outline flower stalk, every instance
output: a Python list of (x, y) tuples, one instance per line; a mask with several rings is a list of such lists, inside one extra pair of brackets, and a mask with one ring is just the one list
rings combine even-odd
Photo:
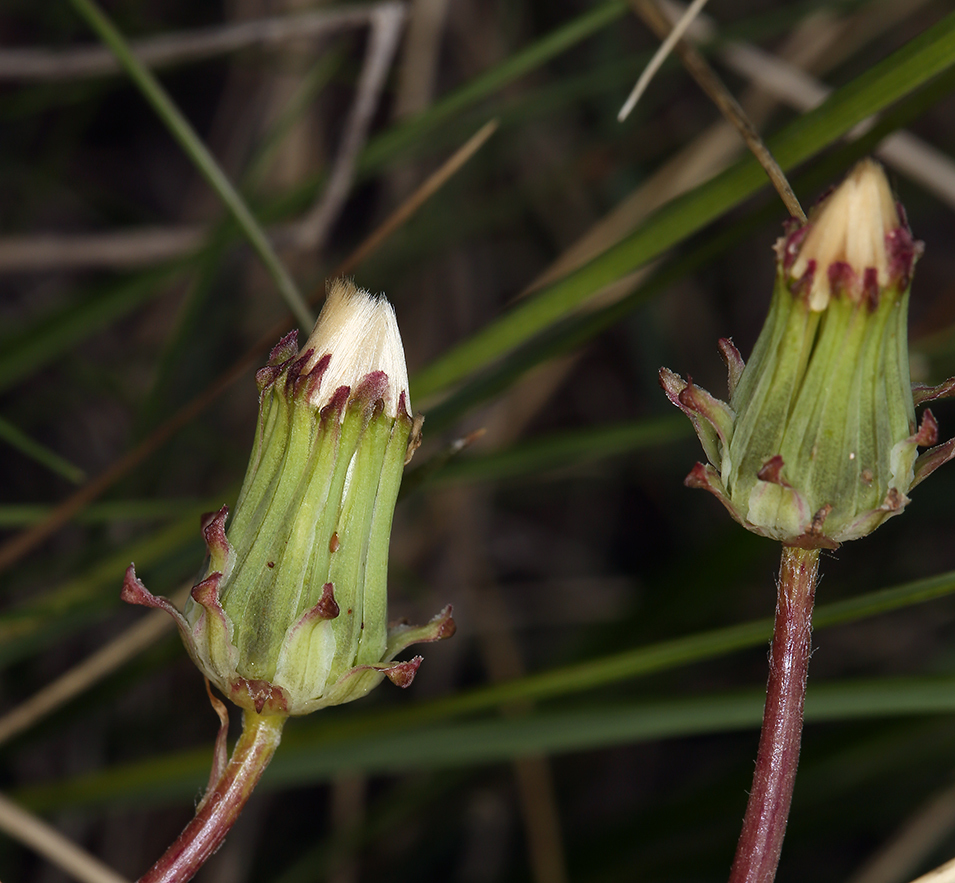
[(752, 787), (730, 876), (730, 883), (770, 883), (774, 878), (779, 861), (793, 792), (799, 758), (809, 660), (811, 653), (811, 621), (818, 575), (819, 550), (783, 546), (777, 592), (777, 600), (763, 720)]
[(140, 878), (139, 883), (184, 883), (192, 878), (199, 869), (221, 845), (278, 748), (287, 715), (260, 715), (248, 710), (243, 714), (243, 729), (229, 762), (223, 765), (215, 782), (210, 784), (206, 796), (192, 820), (156, 863)]
[(456, 630), (449, 606), (422, 627), (387, 621), (387, 564), (393, 514), (404, 468), (419, 443), (422, 419), (412, 414), (404, 353), (392, 305), (342, 279), (330, 284), (325, 306), (301, 354), (293, 332), (280, 341), (256, 377), (260, 398), (255, 444), (231, 522), (227, 506), (202, 518), (202, 533), (208, 549), (208, 566), (180, 612), (168, 599), (150, 593), (129, 566), (121, 595), (127, 602), (164, 610), (174, 618), (187, 651), (208, 681), (243, 711), (243, 732), (230, 761), (224, 760), (228, 714), (213, 700), (222, 722), (209, 788), (192, 822), (142, 880), (151, 883), (185, 883), (221, 843), (273, 755), (288, 717), (359, 699), (385, 679), (401, 687), (409, 687), (423, 658), (395, 660), (411, 644), (448, 638)]
[(955, 453), (955, 438), (921, 453), (917, 449), (937, 444), (938, 426), (929, 410), (917, 422), (915, 406), (954, 394), (955, 380), (933, 387), (912, 386), (909, 375), (907, 316), (912, 273), (923, 246), (914, 239), (880, 166), (865, 159), (813, 210), (805, 224), (791, 222), (776, 245), (777, 277), (767, 318), (748, 363), (728, 338), (718, 344), (728, 370), (729, 402), (724, 402), (664, 367), (659, 377), (666, 396), (690, 418), (708, 460), (693, 467), (684, 483), (710, 491), (744, 528), (783, 543), (769, 678), (756, 771), (729, 883), (772, 883), (780, 857), (798, 761), (811, 636), (811, 621), (820, 551), (869, 534), (910, 504), (908, 493)]

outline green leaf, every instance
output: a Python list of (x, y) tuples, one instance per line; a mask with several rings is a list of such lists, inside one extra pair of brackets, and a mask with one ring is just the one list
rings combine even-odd
[(123, 546), (111, 554), (105, 555), (88, 571), (49, 590), (36, 592), (29, 600), (0, 615), (0, 668), (36, 652), (68, 634), (76, 631), (120, 605), (119, 596), (124, 572), (131, 561), (136, 561), (141, 573), (168, 557), (174, 556), (184, 548), (199, 545), (198, 519), (203, 509), (180, 518), (170, 526)]
[[(540, 710), (527, 714), (383, 733), (374, 729), (342, 738), (322, 738), (321, 731), (289, 724), (281, 748), (261, 782), (263, 790), (329, 781), (341, 773), (392, 774), (419, 770), (500, 763), (520, 757), (558, 754), (758, 727), (762, 716), (764, 691), (755, 689), (663, 701), (623, 702), (565, 710)], [(19, 789), (10, 795), (35, 813), (79, 805), (118, 804), (193, 799), (212, 757), (209, 749), (172, 754), (65, 781)], [(955, 712), (955, 677), (832, 682), (810, 686), (806, 702), (806, 722), (838, 721), (949, 713)]]
[(548, 34), (528, 47), (514, 54), (451, 95), (431, 106), (428, 110), (400, 126), (393, 128), (370, 142), (360, 157), (357, 170), (364, 173), (381, 168), (392, 155), (412, 145), (420, 143), (430, 134), (444, 125), (449, 118), (537, 68), (628, 13), (627, 3), (613, 0), (602, 4)]
[[(419, 372), (412, 380), (412, 397), (416, 400), (436, 394), (499, 357), (575, 309), (607, 285), (636, 270), (747, 198), (766, 184), (764, 172), (753, 157), (749, 156), (694, 190), (662, 207), (634, 232), (579, 269), (526, 300)], [(951, 66), (955, 60), (955, 13), (951, 14), (886, 59), (831, 95), (823, 105), (794, 121), (768, 143), (784, 171), (807, 159), (860, 123)]]
[[(523, 701), (562, 697), (719, 656), (769, 641), (772, 620), (764, 619), (664, 642), (414, 706), (368, 713), (329, 709), (326, 718), (292, 724), (265, 780), (273, 785), (324, 780), (341, 771), (389, 772), (427, 767), (498, 761), (521, 755), (580, 750), (759, 725), (763, 693), (757, 690), (658, 702), (624, 704), (614, 700), (609, 707), (558, 711), (540, 709), (529, 715), (446, 725), (439, 722)], [(37, 811), (70, 804), (193, 795), (211, 759), (207, 751), (192, 751), (131, 764), (67, 781), (22, 789), (13, 796)], [(810, 686), (806, 719), (845, 720), (866, 717), (950, 712), (955, 709), (955, 677), (932, 679), (890, 680)], [(943, 597), (955, 591), (955, 571), (817, 608), (814, 623), (816, 630)]]
[(491, 454), (464, 456), (452, 460), (437, 474), (436, 483), (482, 482), (513, 478), (569, 466), (574, 466), (692, 436), (692, 427), (681, 414), (661, 418), (604, 426), (596, 426), (575, 432), (565, 432), (531, 440)]
[(208, 149), (150, 70), (136, 58), (123, 36), (93, 0), (70, 0), (73, 6), (100, 38), (112, 51), (120, 64), (205, 179), (222, 201), (259, 256), (289, 308), (307, 332), (311, 329), (313, 318), (294, 282), (275, 251), (268, 237), (241, 196)]
[(183, 271), (182, 265), (178, 263), (105, 285), (100, 285), (88, 295), (74, 294), (68, 304), (41, 316), (28, 326), (14, 331), (0, 338), (0, 391), (6, 390), (41, 367), (55, 360), (76, 343), (131, 312), (148, 300), (159, 295), (165, 285), (177, 278)]
[(47, 467), (49, 470), (75, 484), (81, 483), (85, 478), (85, 473), (81, 469), (30, 437), (8, 421), (0, 417), (0, 439), (26, 456)]

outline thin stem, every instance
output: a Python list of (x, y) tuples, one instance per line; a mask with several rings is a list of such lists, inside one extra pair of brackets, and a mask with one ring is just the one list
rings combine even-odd
[(140, 879), (139, 883), (184, 883), (192, 878), (209, 857), (218, 849), (239, 815), (278, 746), (286, 718), (281, 716), (265, 716), (246, 711), (243, 718), (243, 730), (231, 757), (215, 783), (211, 784), (196, 815), (166, 852)]
[(672, 48), (680, 58), (687, 70), (728, 121), (737, 131), (765, 171), (791, 216), (805, 224), (806, 216), (785, 174), (742, 107), (702, 55), (690, 44), (681, 38), (679, 29), (696, 5), (692, 6), (672, 30), (665, 14), (659, 9), (656, 0), (631, 0), (631, 5), (655, 33), (666, 41), (664, 47), (676, 35)]
[(753, 782), (735, 858), (730, 875), (730, 883), (773, 883), (778, 865), (790, 807), (799, 755), (806, 685), (811, 647), (811, 620), (818, 573), (819, 551), (783, 547), (765, 708)]
[(313, 317), (290, 275), (279, 258), (266, 234), (240, 195), (208, 149), (153, 74), (132, 52), (127, 41), (94, 0), (71, 0), (72, 5), (99, 37), (110, 48), (133, 83), (140, 91), (206, 180), (226, 206), (271, 275), (280, 293), (304, 330), (311, 330)]
[(49, 825), (0, 793), (0, 829), (12, 839), (33, 850), (41, 856), (64, 871), (67, 876), (82, 883), (126, 883), (125, 879)]

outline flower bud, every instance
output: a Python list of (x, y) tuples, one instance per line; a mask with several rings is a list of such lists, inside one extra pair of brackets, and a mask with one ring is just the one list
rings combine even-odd
[(292, 332), (273, 349), (268, 364), (255, 375), (261, 398), (254, 450), (227, 533), (227, 507), (205, 519), (202, 530), (210, 556), (205, 576), (194, 588), (181, 614), (166, 600), (149, 594), (129, 567), (123, 591), (124, 600), (167, 610), (174, 616), (189, 653), (206, 676), (236, 704), (259, 712), (296, 715), (361, 697), (386, 676), (401, 686), (409, 685), (422, 658), (393, 663), (394, 656), (412, 643), (449, 637), (455, 630), (449, 607), (424, 627), (387, 626), (387, 559), (393, 513), (404, 466), (420, 440), (420, 420), (411, 415), (405, 359), (392, 306), (341, 279), (332, 284), (316, 327), (300, 354)]
[(691, 418), (710, 464), (696, 464), (686, 484), (706, 488), (718, 496), (733, 516), (750, 530), (794, 546), (835, 548), (842, 542), (868, 534), (910, 502), (906, 493), (955, 453), (955, 440), (918, 456), (917, 448), (937, 442), (937, 424), (928, 410), (917, 429), (914, 404), (951, 394), (951, 382), (934, 389), (913, 389), (908, 372), (907, 313), (912, 268), (923, 247), (914, 241), (880, 166), (868, 159), (858, 164), (843, 183), (816, 207), (805, 224), (789, 230), (776, 244), (777, 274), (769, 315), (747, 364), (729, 340), (719, 341), (729, 374), (730, 401), (728, 405), (663, 368), (660, 381), (669, 398)]

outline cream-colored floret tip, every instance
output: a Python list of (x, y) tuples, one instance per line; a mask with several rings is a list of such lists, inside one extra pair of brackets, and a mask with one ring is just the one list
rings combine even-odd
[(396, 417), (400, 395), (404, 391), (406, 411), (411, 414), (408, 377), (403, 348), (393, 307), (384, 297), (356, 287), (350, 280), (338, 279), (330, 284), (325, 304), (304, 349), (315, 349), (308, 367), (312, 368), (325, 354), (330, 354), (330, 362), (324, 375), (314, 404), (322, 407), (340, 386), (354, 387), (371, 372), (381, 371), (388, 375), (389, 383), (384, 407), (389, 416)]
[(880, 289), (889, 283), (889, 271), (885, 240), (885, 234), (901, 226), (891, 190), (881, 166), (869, 158), (860, 162), (843, 182), (826, 200), (815, 217), (791, 269), (792, 276), (798, 280), (806, 272), (810, 260), (815, 260), (816, 267), (809, 295), (810, 310), (819, 311), (827, 307), (831, 292), (828, 268), (835, 262), (847, 262), (856, 273), (860, 284), (856, 297), (861, 296), (861, 282), (867, 268), (875, 268)]

